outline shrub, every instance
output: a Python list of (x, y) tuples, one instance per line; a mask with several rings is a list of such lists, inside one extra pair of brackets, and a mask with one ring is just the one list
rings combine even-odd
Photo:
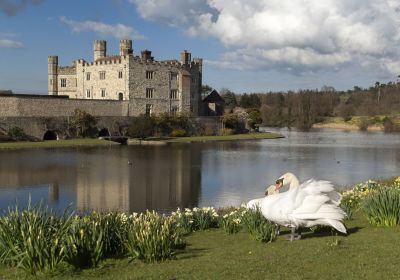
[(41, 204), (31, 207), (29, 202), (27, 209), (19, 210), (18, 206), (13, 209), (9, 209), (7, 215), (0, 218), (0, 262), (12, 266), (16, 266), (21, 268), (28, 273), (35, 274), (39, 271), (48, 271), (52, 270), (64, 260), (64, 248), (62, 240), (70, 224), (71, 218), (65, 214), (56, 219), (52, 212), (45, 208)]
[(193, 218), (193, 229), (196, 230), (203, 230), (216, 227), (218, 226), (218, 218), (219, 216), (214, 208), (210, 207), (206, 207), (200, 208), (195, 207), (191, 212), (192, 212)]
[(210, 126), (206, 126), (204, 130), (204, 135), (207, 136), (212, 136), (216, 135), (216, 133), (215, 128)]
[(182, 137), (186, 136), (186, 131), (184, 129), (180, 128), (174, 128), (170, 134), (171, 137)]
[(271, 242), (275, 240), (277, 235), (276, 228), (277, 230), (277, 226), (271, 222), (265, 219), (259, 209), (255, 210), (242, 210), (242, 219), (243, 223), (253, 239), (263, 242)]
[(191, 210), (187, 208), (186, 207), (185, 211), (181, 211), (179, 207), (176, 212), (172, 212), (171, 216), (175, 221), (178, 227), (182, 229), (184, 234), (186, 234), (192, 232), (194, 227), (193, 222), (193, 214)]
[(26, 138), (26, 135), (23, 129), (19, 127), (12, 127), (7, 131), (8, 136), (16, 140), (22, 140)]
[(232, 135), (236, 134), (235, 133), (235, 132), (234, 130), (229, 128), (224, 128), (226, 129), (222, 129), (221, 134), (225, 136)]
[(262, 121), (261, 113), (259, 109), (252, 108), (247, 110), (246, 111), (248, 115), (248, 117), (247, 121), (250, 128), (255, 129), (257, 128), (259, 124), (261, 124), (263, 120)]
[(66, 236), (64, 249), (66, 257), (66, 261), (76, 268), (88, 268), (97, 266), (104, 254), (104, 230), (96, 219), (95, 217), (89, 216), (81, 217), (75, 216)]
[(383, 188), (373, 193), (364, 200), (363, 205), (363, 209), (366, 216), (368, 220), (372, 225), (379, 226), (385, 226), (390, 227), (395, 226), (400, 224), (400, 189), (394, 188)]
[(362, 202), (370, 193), (382, 188), (384, 186), (372, 180), (370, 180), (365, 183), (360, 183), (356, 185), (352, 189), (342, 192), (342, 198), (340, 206), (346, 213), (348, 220), (352, 218), (354, 212), (360, 208)]
[(391, 118), (385, 117), (383, 121), (384, 131), (385, 133), (389, 133), (398, 132), (400, 131), (400, 127), (393, 122)]
[(129, 224), (127, 239), (125, 243), (125, 246), (128, 256), (134, 259), (140, 259), (147, 263), (166, 260), (172, 258), (174, 255), (174, 249), (183, 243), (182, 239), (181, 232), (177, 227), (175, 221), (172, 217), (166, 217), (153, 212), (147, 212), (146, 213), (133, 216)]
[(143, 115), (134, 118), (132, 124), (129, 126), (128, 131), (128, 135), (131, 137), (143, 139), (145, 138), (153, 135), (155, 126), (155, 120), (150, 116)]
[(221, 218), (220, 223), (222, 227), (227, 234), (233, 234), (239, 232), (241, 228), (241, 221), (242, 223), (240, 212), (236, 210), (235, 210), (227, 214), (226, 214)]
[(359, 121), (361, 122), (358, 124), (359, 129), (362, 131), (367, 131), (370, 124), (369, 120), (365, 118), (363, 118)]
[(87, 137), (96, 137), (98, 132), (97, 128), (95, 128), (95, 127), (97, 123), (98, 119), (85, 111), (79, 109), (75, 109), (74, 114), (71, 118), (70, 121), (69, 126), (70, 124), (70, 129), (74, 132), (76, 136)]
[(102, 228), (104, 236), (103, 237), (104, 241), (103, 256), (106, 257), (113, 257), (121, 255), (124, 251), (124, 241), (126, 238), (128, 224), (127, 223), (128, 217), (123, 213), (115, 212), (111, 212), (106, 214), (97, 213), (93, 213), (91, 217), (95, 222), (99, 223), (99, 226)]

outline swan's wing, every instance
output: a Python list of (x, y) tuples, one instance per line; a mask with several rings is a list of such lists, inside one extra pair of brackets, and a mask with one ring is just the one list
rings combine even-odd
[(340, 204), (341, 195), (336, 192), (332, 183), (328, 181), (310, 179), (299, 186), (299, 191), (297, 195), (296, 194), (295, 207), (293, 208), (298, 208), (302, 204), (303, 204), (306, 197), (309, 196), (321, 195), (327, 197), (330, 201), (336, 205)]
[(262, 205), (261, 204), (263, 198), (258, 198), (256, 199), (251, 200), (246, 204), (246, 208), (249, 209), (253, 209), (255, 210)]

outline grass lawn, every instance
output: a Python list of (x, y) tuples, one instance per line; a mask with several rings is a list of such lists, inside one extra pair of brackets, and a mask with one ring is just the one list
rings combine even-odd
[(9, 149), (30, 148), (47, 148), (64, 147), (87, 146), (101, 146), (114, 145), (118, 145), (118, 143), (99, 139), (73, 139), (69, 140), (54, 140), (35, 142), (8, 142), (0, 143), (0, 149)]
[[(272, 243), (266, 244), (251, 240), (249, 234), (242, 232), (232, 235), (227, 235), (220, 229), (210, 230), (193, 233), (187, 237), (188, 246), (185, 250), (177, 254), (177, 259), (155, 264), (146, 264), (136, 261), (130, 263), (126, 260), (108, 260), (102, 263), (99, 268), (79, 271), (74, 271), (66, 267), (54, 275), (43, 275), (33, 279), (48, 279), (52, 276), (55, 279), (140, 279), (364, 279), (400, 279), (400, 227), (392, 228), (377, 228), (370, 226), (360, 214), (356, 214), (354, 220), (345, 222), (349, 232), (348, 236), (333, 236), (329, 233), (321, 234), (305, 233), (302, 240), (291, 242), (285, 240), (288, 231), (282, 233), (278, 240)], [(0, 267), (0, 279), (20, 279), (26, 276), (19, 270)]]
[(267, 139), (271, 139), (282, 138), (283, 136), (279, 134), (273, 133), (263, 132), (265, 133), (258, 133), (240, 134), (221, 136), (199, 136), (187, 137), (171, 138), (166, 140), (162, 140), (168, 143), (176, 143), (197, 142), (220, 141), (227, 141), (246, 140)]

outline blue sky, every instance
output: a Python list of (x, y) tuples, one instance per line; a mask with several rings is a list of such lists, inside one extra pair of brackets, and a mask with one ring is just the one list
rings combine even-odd
[(133, 47), (136, 54), (146, 48), (152, 50), (156, 60), (179, 58), (179, 53), (186, 48), (194, 57), (202, 57), (205, 61), (203, 82), (217, 89), (228, 88), (238, 93), (321, 88), (324, 84), (347, 90), (355, 85), (365, 87), (372, 85), (377, 81), (394, 81), (400, 73), (400, 28), (399, 24), (400, 6), (395, 0), (282, 0), (115, 0), (104, 1), (86, 0), (53, 1), (47, 0), (0, 0), (0, 89), (11, 89), (15, 92), (47, 94), (47, 55), (58, 55), (60, 64), (67, 65), (77, 58), (92, 60), (92, 42), (96, 39), (106, 39), (108, 43), (108, 54), (118, 54), (118, 39), (129, 36), (134, 40)]

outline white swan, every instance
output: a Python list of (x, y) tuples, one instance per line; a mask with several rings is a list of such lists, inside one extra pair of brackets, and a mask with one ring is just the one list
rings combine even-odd
[[(278, 191), (282, 188), (286, 186), (289, 186), (289, 190), (299, 187), (300, 184), (298, 179), (293, 173), (287, 172), (279, 177), (276, 182), (275, 186)], [(339, 205), (341, 201), (341, 195), (333, 189), (331, 192), (326, 193), (326, 195), (330, 198), (331, 202), (335, 204), (335, 205)], [(270, 190), (272, 186), (271, 186), (266, 190), (271, 191)]]
[[(333, 185), (327, 181), (318, 181), (311, 179), (296, 187), (295, 185), (286, 192), (274, 195), (269, 195), (263, 198), (258, 202), (262, 213), (265, 218), (280, 225), (292, 228), (290, 241), (294, 240), (294, 234), (296, 229), (300, 227), (311, 227), (317, 225), (324, 225), (331, 226), (341, 232), (346, 233), (346, 229), (342, 223), (345, 216), (344, 212), (338, 205), (340, 202), (340, 195), (334, 189)], [(287, 178), (284, 176), (282, 184), (284, 185)], [(291, 184), (287, 182), (285, 184)]]
[[(276, 180), (276, 185), (271, 185), (265, 189), (265, 196), (270, 195), (279, 194), (279, 190), (283, 187), (287, 185), (289, 185), (289, 189), (291, 189), (299, 186), (299, 182), (297, 178), (294, 174), (288, 172), (279, 177), (280, 178)], [(259, 207), (261, 202), (264, 197), (260, 198), (258, 198), (250, 200), (245, 206), (246, 208), (255, 210)]]

